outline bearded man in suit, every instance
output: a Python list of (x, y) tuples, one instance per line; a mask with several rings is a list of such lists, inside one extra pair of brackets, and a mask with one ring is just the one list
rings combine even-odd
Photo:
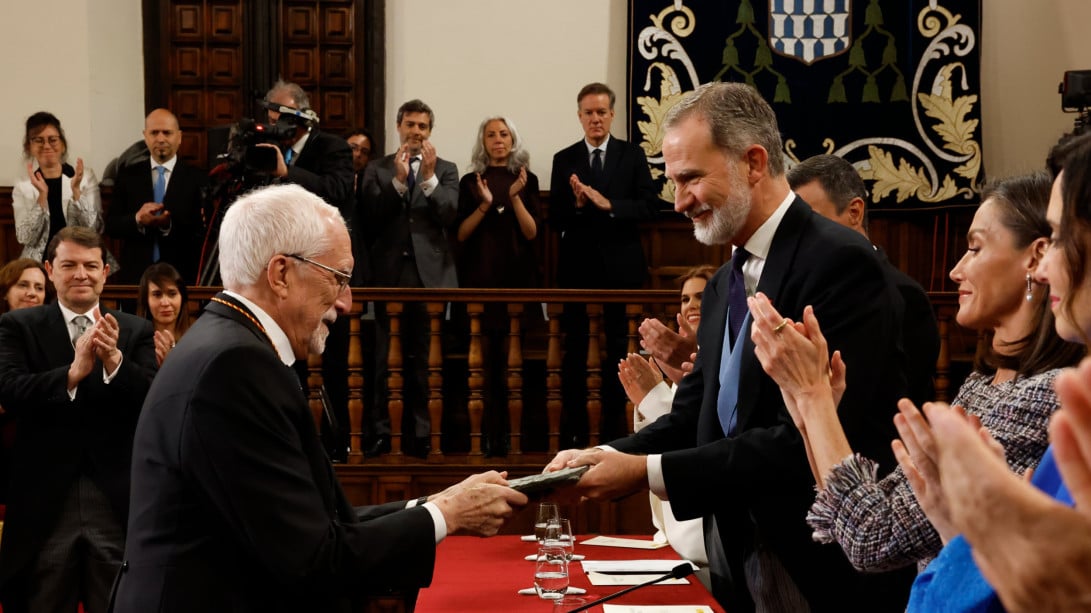
[(675, 183), (676, 210), (693, 220), (695, 237), (704, 244), (734, 243), (736, 252), (705, 287), (695, 366), (679, 386), (671, 412), (637, 433), (597, 449), (562, 451), (547, 468), (591, 464), (576, 489), (591, 499), (608, 500), (646, 488), (670, 502), (677, 519), (703, 517), (713, 594), (730, 611), (904, 611), (911, 576), (865, 575), (855, 572), (839, 547), (816, 544), (804, 518), (816, 495), (806, 449), (775, 382), (763, 372), (751, 339), (747, 296), (760, 290), (784, 316), (801, 321), (803, 309), (810, 304), (824, 323), (829, 347), (842, 350), (849, 378), (838, 412), (853, 449), (891, 469), (894, 461), (889, 442), (896, 436), (892, 420), (905, 385), (896, 319), (901, 298), (887, 282), (876, 251), (864, 237), (819, 215), (789, 189), (780, 136), (773, 110), (751, 86), (735, 83), (712, 83), (700, 87), (678, 103), (666, 117), (663, 150), (667, 176)]

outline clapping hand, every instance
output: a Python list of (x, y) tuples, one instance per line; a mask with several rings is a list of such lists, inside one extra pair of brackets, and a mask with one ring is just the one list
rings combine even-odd
[(434, 176), (437, 159), (437, 151), (429, 139), (422, 142), (421, 155), (421, 162), (418, 177), (420, 184), (429, 180)]
[(493, 196), (487, 184), (487, 180), (482, 178), (480, 173), (476, 173), (476, 182), (481, 200), (481, 205), (487, 208), (491, 207), (493, 203)]
[(71, 183), (72, 199), (78, 201), (81, 196), (81, 190), (80, 188), (84, 174), (84, 164), (82, 158), (77, 158), (74, 175), (71, 179)]
[(48, 205), (48, 187), (40, 171), (36, 170), (32, 162), (28, 162), (26, 166), (28, 177), (32, 185), (38, 192), (37, 202), (43, 209), (47, 209)]
[(509, 190), (509, 197), (513, 200), (526, 185), (527, 179), (527, 175), (526, 166), (520, 168), (517, 178), (512, 184)]

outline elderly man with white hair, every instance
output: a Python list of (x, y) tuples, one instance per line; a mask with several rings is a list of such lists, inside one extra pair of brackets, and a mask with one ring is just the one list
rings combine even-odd
[(416, 588), (430, 584), (437, 542), (452, 533), (491, 535), (526, 497), (507, 487), (503, 475), (493, 472), (475, 475), (441, 493), (411, 501), (352, 509), (319, 443), (309, 406), (290, 363), (323, 350), (329, 324), (349, 310), (352, 298), (347, 288), (353, 265), (349, 236), (338, 210), (299, 186), (283, 185), (256, 190), (237, 201), (226, 213), (220, 235), (220, 265), (225, 291), (213, 297), (205, 312), (173, 351), (150, 389), (137, 429), (134, 447), (128, 545), (116, 598), (116, 613), (188, 611), (346, 611), (367, 591)]

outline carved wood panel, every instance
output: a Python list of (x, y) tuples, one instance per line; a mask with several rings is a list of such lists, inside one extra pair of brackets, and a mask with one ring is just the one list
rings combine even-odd
[[(243, 117), (266, 118), (256, 101), (278, 77), (297, 82), (307, 91), (324, 130), (339, 134), (359, 125), (381, 134), (382, 70), (366, 75), (363, 67), (382, 63), (383, 0), (143, 0), (146, 91), (145, 110), (166, 106), (178, 116), (183, 133), (182, 158), (206, 169), (216, 152), (207, 152), (207, 129), (234, 123)], [(375, 118), (368, 123), (368, 110), (374, 111)], [(371, 64), (364, 61), (365, 54), (371, 55)]]

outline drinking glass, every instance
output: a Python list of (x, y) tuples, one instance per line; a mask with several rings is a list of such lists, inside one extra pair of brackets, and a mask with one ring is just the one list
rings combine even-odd
[(573, 535), (570, 520), (562, 518), (548, 522), (546, 530), (546, 536), (543, 544), (546, 546), (552, 546), (559, 547), (565, 550), (567, 559), (571, 561), (573, 554), (575, 541)]
[(541, 503), (538, 507), (534, 531), (534, 535), (540, 546), (544, 544), (547, 526), (550, 522), (559, 518), (559, 513), (558, 506), (554, 503)]
[(550, 600), (558, 599), (563, 597), (569, 585), (569, 576), (567, 554), (566, 550), (561, 547), (544, 546), (539, 548), (535, 566), (534, 585), (539, 598)]

